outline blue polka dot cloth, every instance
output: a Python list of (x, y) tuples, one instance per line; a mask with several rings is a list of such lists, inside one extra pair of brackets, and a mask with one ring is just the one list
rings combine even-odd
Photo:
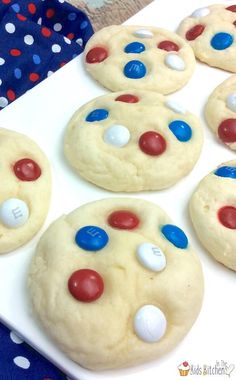
[(27, 379), (32, 380), (65, 380), (70, 379), (57, 368), (29, 346), (18, 336), (0, 323), (0, 380), (25, 380)]
[(0, 0), (0, 33), (1, 37), (0, 46), (0, 110), (53, 73), (81, 53), (84, 49), (86, 43), (93, 33), (93, 29), (89, 20), (85, 13), (69, 4), (63, 0), (36, 0), (32, 1), (24, 0)]

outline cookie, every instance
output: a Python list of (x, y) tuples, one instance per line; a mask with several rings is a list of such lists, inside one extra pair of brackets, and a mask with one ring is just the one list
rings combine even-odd
[(67, 128), (64, 144), (64, 150), (66, 158), (75, 171), (89, 181), (103, 188), (114, 191), (126, 191), (156, 190), (169, 187), (189, 173), (198, 159), (202, 144), (202, 132), (199, 120), (181, 106), (161, 95), (152, 92), (132, 90), (133, 91), (113, 93), (96, 98), (83, 106), (73, 116)]
[(201, 307), (203, 292), (203, 280), (201, 266), (198, 258), (192, 249), (184, 232), (172, 223), (169, 217), (156, 205), (140, 199), (122, 198), (120, 199), (107, 199), (87, 204), (67, 215), (62, 216), (51, 225), (41, 238), (31, 265), (29, 276), (29, 288), (34, 310), (47, 332), (70, 358), (86, 368), (97, 370), (125, 367), (156, 359), (173, 348), (187, 333), (197, 317)]
[(200, 240), (203, 245), (215, 259), (229, 268), (236, 271), (236, 160), (224, 163), (204, 178), (200, 183), (194, 193), (190, 201), (190, 213), (194, 228)]
[(94, 34), (87, 44), (85, 51), (85, 66), (90, 75), (105, 87), (113, 91), (118, 91), (132, 88), (132, 89), (156, 91), (163, 94), (168, 94), (182, 88), (188, 81), (192, 75), (195, 67), (195, 58), (192, 50), (185, 41), (176, 34), (166, 30), (153, 27), (114, 25), (102, 29)]
[(205, 117), (208, 125), (221, 141), (231, 148), (231, 149), (236, 150), (236, 75), (233, 75), (218, 86), (213, 92), (210, 96), (206, 105), (205, 110)]
[(236, 72), (236, 22), (236, 5), (229, 6), (225, 4), (223, 5), (217, 4), (195, 10), (192, 14), (182, 21), (178, 29), (178, 33), (184, 38), (185, 38), (193, 49), (196, 57), (201, 61), (211, 66), (217, 67), (230, 72)]
[(44, 221), (48, 210), (50, 197), (51, 185), (51, 177), (49, 164), (47, 159), (36, 143), (23, 134), (0, 128), (0, 160), (1, 164), (0, 173), (1, 177), (0, 198), (0, 253), (5, 253), (14, 250), (27, 242), (38, 232)]

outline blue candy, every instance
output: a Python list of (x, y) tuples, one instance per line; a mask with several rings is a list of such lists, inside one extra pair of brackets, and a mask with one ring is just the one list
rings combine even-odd
[(169, 128), (178, 140), (182, 142), (186, 142), (190, 140), (192, 136), (192, 130), (190, 126), (185, 122), (182, 120), (174, 120), (169, 124)]
[(125, 53), (134, 53), (138, 54), (143, 52), (144, 50), (145, 52), (145, 48), (144, 44), (143, 44), (139, 42), (133, 42), (126, 45), (125, 50), (124, 48)]
[(188, 245), (188, 239), (184, 232), (178, 227), (174, 225), (168, 224), (166, 225), (164, 225), (161, 229), (161, 231), (167, 240), (171, 242), (175, 247), (182, 249), (186, 249)]
[(102, 229), (96, 226), (85, 226), (77, 231), (75, 238), (75, 240), (78, 246), (83, 249), (89, 251), (97, 251), (103, 249), (107, 244), (109, 240), (109, 238), (106, 232)]
[(229, 178), (236, 179), (236, 167), (224, 166), (223, 166), (219, 168), (213, 173), (217, 176)]
[(233, 42), (233, 37), (231, 34), (223, 32), (219, 32), (221, 33), (216, 33), (211, 40), (211, 45), (214, 49), (219, 50), (223, 50), (231, 46)]
[(109, 113), (106, 109), (95, 109), (88, 114), (86, 118), (86, 121), (91, 122), (100, 121), (106, 119), (108, 117)]
[(124, 75), (129, 78), (132, 79), (139, 79), (145, 76), (146, 74), (146, 68), (144, 64), (140, 61), (136, 60), (132, 60), (127, 63), (124, 68)]

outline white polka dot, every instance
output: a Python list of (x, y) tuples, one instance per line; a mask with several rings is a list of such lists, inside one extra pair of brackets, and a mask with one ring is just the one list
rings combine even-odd
[(0, 66), (4, 64), (5, 62), (5, 60), (4, 59), (0, 57)]
[(38, 25), (42, 25), (42, 18), (40, 17), (37, 22)]
[(83, 39), (82, 38), (78, 38), (76, 41), (76, 43), (80, 45), (81, 47), (83, 44)]
[(0, 87), (2, 84), (2, 80), (0, 78)]
[(6, 31), (9, 33), (14, 33), (16, 29), (14, 24), (12, 23), (7, 23), (5, 26)]
[(52, 75), (53, 73), (53, 71), (48, 71), (47, 75), (48, 77)]
[(52, 47), (52, 52), (57, 53), (58, 53), (62, 50), (61, 49), (60, 45), (56, 44), (53, 44)]
[(64, 37), (64, 41), (68, 44), (71, 44), (71, 40), (66, 37)]
[(58, 0), (60, 4), (61, 3), (64, 3), (65, 0)]
[(32, 45), (34, 43), (34, 39), (32, 35), (26, 35), (24, 38), (24, 40), (25, 44), (30, 45)]
[(10, 337), (12, 341), (16, 344), (20, 344), (24, 342), (23, 341), (15, 332), (11, 331), (10, 333)]
[(3, 97), (0, 97), (0, 107), (4, 108), (5, 107), (8, 105), (8, 101), (7, 98)]
[(13, 360), (15, 364), (19, 367), (24, 369), (28, 369), (30, 367), (30, 363), (28, 359), (22, 356), (18, 356), (13, 359)]
[(58, 23), (54, 24), (53, 28), (56, 32), (61, 31), (62, 28), (62, 24)]

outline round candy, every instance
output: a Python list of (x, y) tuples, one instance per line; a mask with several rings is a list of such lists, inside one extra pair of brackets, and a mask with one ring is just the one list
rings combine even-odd
[(139, 261), (141, 265), (150, 270), (156, 272), (162, 271), (166, 266), (166, 259), (164, 254), (160, 248), (151, 243), (143, 243), (138, 246), (136, 254)]
[(130, 139), (130, 134), (129, 129), (122, 125), (114, 125), (110, 127), (105, 131), (103, 138), (106, 143), (114, 146), (119, 148), (123, 147), (128, 144), (128, 143)]
[(194, 40), (202, 34), (205, 28), (205, 26), (200, 24), (196, 25), (189, 30), (187, 32), (185, 36), (188, 41), (192, 41)]
[(219, 50), (223, 50), (231, 46), (233, 42), (233, 37), (231, 34), (223, 32), (219, 32), (221, 33), (216, 33), (211, 40), (211, 45), (214, 49)]
[(93, 48), (87, 53), (86, 58), (86, 62), (91, 64), (95, 63), (99, 63), (103, 61), (108, 57), (108, 53), (106, 49), (102, 47), (96, 47), (94, 48)]
[(197, 9), (191, 14), (191, 17), (195, 18), (199, 18), (207, 16), (210, 12), (209, 8), (205, 7)]
[(15, 198), (11, 198), (9, 199), (4, 201), (0, 206), (0, 220), (2, 224), (9, 228), (16, 228), (20, 227), (26, 223), (29, 217), (29, 210), (27, 204), (22, 200)]
[(181, 57), (176, 54), (170, 53), (168, 54), (167, 54), (164, 61), (167, 67), (174, 70), (181, 71), (185, 70), (186, 66), (185, 63)]
[(187, 237), (183, 231), (178, 227), (174, 225), (168, 224), (166, 225), (164, 225), (161, 229), (161, 231), (167, 240), (172, 243), (175, 247), (182, 249), (186, 249), (188, 245), (188, 241)]
[(138, 79), (143, 78), (146, 74), (146, 68), (144, 64), (140, 61), (136, 60), (132, 60), (127, 63), (124, 68), (124, 75), (129, 78), (132, 79)]
[(227, 107), (234, 112), (236, 112), (236, 92), (235, 92), (231, 94), (227, 97), (226, 102)]
[(232, 12), (236, 12), (236, 5), (232, 5), (226, 8), (226, 9)]
[(139, 140), (139, 146), (141, 150), (145, 153), (149, 155), (156, 156), (162, 154), (166, 149), (166, 142), (164, 138), (160, 134), (153, 131), (150, 131), (146, 132), (142, 135), (141, 136)]
[(112, 227), (118, 229), (127, 230), (131, 230), (135, 228), (139, 225), (139, 218), (133, 213), (129, 211), (123, 210), (118, 210), (120, 211), (116, 211), (109, 215), (108, 220), (108, 224)]
[(103, 120), (107, 118), (109, 114), (109, 112), (105, 109), (95, 109), (87, 115), (86, 120), (88, 122), (94, 122)]
[(17, 178), (23, 181), (34, 181), (38, 179), (41, 175), (41, 170), (39, 166), (36, 162), (31, 159), (27, 158), (25, 158), (16, 162), (13, 167), (14, 172)]
[(192, 130), (190, 126), (185, 122), (182, 120), (174, 120), (169, 124), (169, 128), (171, 131), (180, 142), (186, 142), (190, 140), (192, 136)]
[(119, 96), (114, 100), (117, 101), (128, 103), (135, 103), (139, 102), (139, 98), (137, 96), (130, 94), (124, 94)]
[(144, 44), (143, 44), (139, 42), (133, 42), (131, 43), (130, 43), (126, 46), (124, 50), (126, 54), (127, 53), (134, 53), (138, 54), (143, 52), (144, 50), (145, 52), (145, 48)]
[(184, 107), (176, 102), (176, 101), (169, 99), (165, 102), (165, 106), (172, 110), (173, 111), (177, 113), (184, 114), (186, 113), (186, 111), (185, 107)]
[(102, 229), (96, 226), (85, 226), (77, 231), (75, 238), (75, 240), (78, 246), (83, 249), (89, 251), (97, 251), (103, 249), (107, 244), (109, 240), (109, 238), (106, 232)]
[(163, 312), (157, 307), (153, 305), (145, 305), (138, 310), (134, 318), (134, 330), (137, 336), (142, 340), (148, 343), (158, 342), (164, 335), (167, 327), (167, 323), (166, 318)]
[(164, 41), (163, 41), (158, 44), (158, 48), (163, 50), (170, 51), (179, 51), (179, 46), (175, 43), (171, 41), (167, 40), (166, 40)]
[(222, 225), (223, 225), (227, 228), (232, 229), (236, 229), (236, 207), (230, 206), (225, 206), (218, 211), (218, 217)]
[(99, 273), (93, 270), (89, 269), (82, 269), (74, 272), (71, 276), (68, 281), (68, 288), (72, 296), (79, 301), (84, 302), (91, 302), (96, 300), (102, 296), (104, 289), (104, 285), (103, 280)]
[(221, 140), (225, 143), (231, 143), (236, 142), (236, 119), (226, 119), (219, 125), (218, 130), (218, 135)]
[(213, 173), (216, 175), (221, 177), (228, 178), (236, 179), (236, 167), (224, 166), (223, 166), (219, 168)]
[(134, 36), (141, 38), (153, 38), (154, 36), (152, 32), (150, 30), (146, 29), (140, 29), (134, 32), (133, 33)]

